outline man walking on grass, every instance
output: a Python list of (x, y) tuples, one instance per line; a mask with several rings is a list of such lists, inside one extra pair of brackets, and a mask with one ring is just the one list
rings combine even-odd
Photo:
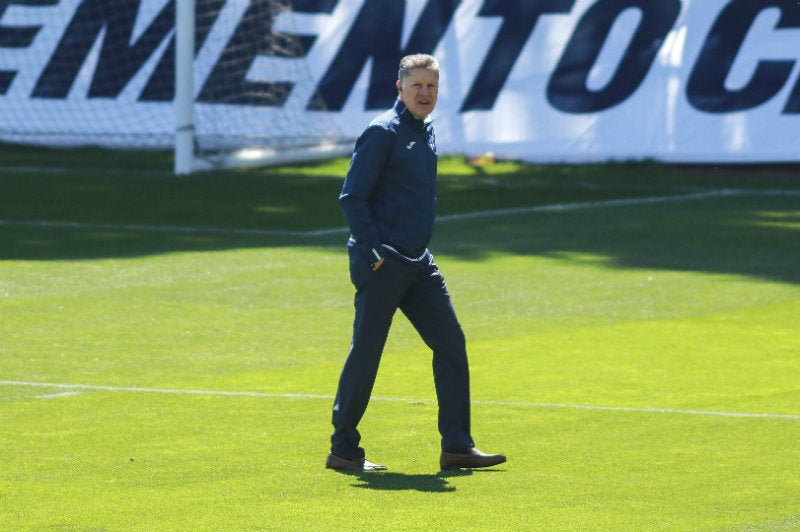
[(490, 467), (506, 461), (504, 454), (487, 454), (476, 449), (470, 431), (470, 404), (469, 373), (464, 335), (453, 308), (442, 275), (427, 248), (433, 232), (436, 198), (437, 156), (433, 129), (429, 116), (438, 102), (439, 62), (430, 55), (418, 54), (405, 57), (400, 61), (397, 83), (398, 98), (392, 108), (372, 121), (357, 140), (349, 168), (339, 200), (351, 232), (348, 247), (351, 280), (355, 287), (355, 315), (351, 347), (340, 377), (332, 418), (334, 430), (326, 466), (332, 469), (371, 471), (388, 469), (366, 459), (357, 427), (367, 407), (393, 317), (399, 307), (433, 352), (433, 371), (439, 409), (438, 426), (441, 437), (441, 469)]

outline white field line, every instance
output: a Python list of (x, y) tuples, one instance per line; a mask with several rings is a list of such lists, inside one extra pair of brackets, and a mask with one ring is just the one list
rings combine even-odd
[[(333, 395), (292, 393), (277, 393), (246, 391), (204, 390), (114, 386), (67, 383), (55, 383), (1, 380), (0, 386), (17, 387), (51, 388), (69, 390), (75, 395), (83, 391), (96, 391), (126, 393), (164, 394), (181, 395), (237, 397), (280, 399), (312, 399), (334, 401)], [(692, 416), (708, 416), (732, 418), (752, 418), (800, 420), (799, 414), (760, 413), (734, 412), (704, 410), (691, 410), (664, 408), (630, 407), (576, 404), (477, 400), (473, 400), (472, 403), (477, 405), (500, 406), (516, 408), (555, 409), (571, 409), (576, 410), (668, 414)], [(433, 399), (422, 399), (374, 396), (372, 400), (377, 401), (415, 403), (433, 402)], [(38, 396), (43, 399), (69, 395), (68, 393)]]
[(73, 390), (75, 391), (68, 391), (57, 393), (46, 394), (37, 396), (36, 398), (41, 399), (51, 399), (81, 395), (84, 391)]
[(48, 221), (0, 220), (0, 226), (46, 228), (56, 228), (136, 232), (179, 233), (206, 234), (237, 235), (306, 237), (338, 233), (344, 233), (347, 229), (343, 227), (318, 231), (303, 231), (256, 229), (221, 228), (209, 227), (185, 226), (130, 224), (116, 224)]
[(89, 167), (82, 168), (68, 167), (53, 167), (23, 166), (12, 166), (0, 165), (0, 173), (33, 173), (56, 174), (74, 173), (77, 171), (91, 173), (101, 173), (105, 175), (129, 175), (133, 173), (140, 175), (175, 177), (174, 171), (153, 169), (141, 170), (134, 170), (127, 168)]
[[(436, 223), (492, 217), (548, 212), (557, 212), (626, 206), (635, 206), (659, 203), (677, 202), (742, 195), (783, 196), (800, 196), (800, 191), (788, 190), (766, 190), (760, 191), (740, 189), (723, 189), (676, 195), (644, 197), (598, 201), (566, 203), (502, 209), (486, 210), (437, 216)], [(116, 224), (23, 220), (0, 220), (0, 226), (17, 227), (60, 228), (138, 232), (210, 234), (231, 235), (264, 236), (315, 237), (348, 233), (348, 227), (339, 227), (306, 231), (271, 229), (248, 229), (184, 226), (132, 224)]]
[(648, 204), (674, 202), (738, 195), (746, 191), (724, 189), (720, 190), (698, 192), (678, 195), (644, 197), (598, 201), (555, 204), (536, 206), (476, 211), (460, 214), (443, 215), (437, 217), (437, 221), (454, 221), (479, 218), (546, 212), (555, 212), (624, 206), (636, 206)]

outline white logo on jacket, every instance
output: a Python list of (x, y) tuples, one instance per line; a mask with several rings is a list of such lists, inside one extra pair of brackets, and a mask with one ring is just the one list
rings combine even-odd
[(406, 147), (406, 149), (411, 150), (416, 143), (415, 141), (411, 141)]

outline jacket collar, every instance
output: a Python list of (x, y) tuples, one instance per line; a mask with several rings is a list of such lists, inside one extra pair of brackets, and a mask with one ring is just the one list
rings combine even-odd
[(407, 107), (399, 97), (395, 102), (393, 108), (402, 123), (406, 124), (416, 129), (423, 130), (433, 121), (428, 116), (425, 120), (421, 120), (413, 116), (413, 115), (407, 108)]

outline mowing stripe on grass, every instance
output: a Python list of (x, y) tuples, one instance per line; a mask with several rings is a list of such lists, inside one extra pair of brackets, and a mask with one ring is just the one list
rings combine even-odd
[[(54, 383), (2, 380), (0, 386), (66, 389), (74, 391), (96, 391), (207, 396), (242, 397), (288, 399), (316, 399), (333, 401), (335, 396), (320, 394), (278, 393), (243, 391), (181, 389), (134, 387), (65, 383)], [(698, 416), (709, 416), (735, 418), (755, 418), (800, 420), (800, 415), (792, 414), (735, 412), (700, 410), (592, 405), (573, 404), (479, 400), (473, 400), (472, 404), (492, 406), (500, 406), (521, 408), (560, 409), (573, 409), (577, 410), (623, 412), (668, 414)], [(378, 401), (417, 403), (425, 403), (434, 399), (422, 399), (374, 396), (371, 400)], [(39, 398), (63, 396), (68, 394), (50, 394)]]
[(69, 397), (79, 395), (85, 392), (76, 390), (74, 391), (67, 391), (58, 393), (46, 394), (37, 396), (36, 398), (41, 399), (54, 399), (64, 397)]
[[(548, 212), (556, 212), (627, 206), (637, 206), (657, 203), (676, 202), (745, 195), (778, 196), (800, 196), (800, 191), (788, 190), (768, 190), (723, 189), (698, 192), (687, 194), (618, 199), (601, 201), (579, 202), (500, 209), (487, 210), (437, 216), (436, 223), (492, 217)], [(350, 230), (346, 227), (340, 227), (306, 231), (294, 230), (230, 228), (134, 224), (118, 224), (52, 221), (20, 220), (0, 220), (0, 226), (67, 229), (105, 230), (110, 231), (209, 234), (259, 236), (315, 237), (339, 234), (345, 234)]]

